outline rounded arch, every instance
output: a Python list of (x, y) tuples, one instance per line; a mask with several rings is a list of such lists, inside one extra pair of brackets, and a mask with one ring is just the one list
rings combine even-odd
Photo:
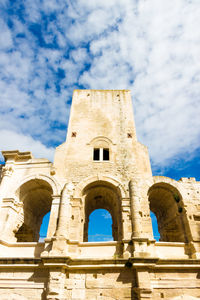
[(168, 184), (178, 190), (180, 190), (179, 185), (179, 183), (175, 180), (171, 178), (164, 176), (153, 176), (153, 182), (154, 184), (158, 183), (162, 183), (160, 182)]
[(82, 196), (84, 200), (84, 213), (85, 219), (84, 226), (83, 241), (88, 242), (88, 227), (89, 217), (91, 213), (97, 209), (103, 209), (107, 210), (110, 214), (112, 218), (112, 231), (113, 239), (116, 241), (122, 240), (122, 228), (121, 197), (121, 192), (118, 186), (114, 185), (108, 181), (102, 180), (97, 180), (87, 184), (82, 191)]
[(158, 176), (160, 177), (154, 178), (154, 184), (149, 188), (148, 193), (150, 209), (155, 215), (157, 219), (158, 224), (158, 228), (160, 235), (160, 241), (175, 242), (188, 242), (191, 238), (189, 227), (182, 199), (182, 195), (177, 187), (176, 181), (166, 177), (162, 177)]
[(74, 197), (77, 198), (81, 197), (83, 195), (83, 191), (84, 191), (86, 187), (95, 182), (102, 181), (104, 181), (111, 184), (118, 192), (121, 197), (124, 198), (128, 197), (125, 187), (121, 184), (119, 180), (113, 177), (102, 174), (102, 175), (91, 176), (86, 178), (79, 183), (75, 188)]
[(109, 144), (115, 145), (112, 141), (112, 140), (104, 136), (98, 136), (94, 138), (88, 143), (88, 145), (92, 145), (97, 144), (95, 143), (101, 141), (106, 143)]
[(43, 218), (51, 209), (52, 200), (53, 190), (52, 185), (46, 180), (46, 177), (42, 176), (30, 176), (29, 180), (25, 180), (18, 188), (16, 191), (16, 197), (18, 198), (20, 209), (15, 225), (13, 232), (18, 243), (19, 242), (37, 242), (39, 239), (39, 233)]
[(16, 190), (17, 192), (20, 187), (21, 186), (25, 183), (31, 180), (41, 180), (45, 181), (50, 185), (52, 189), (53, 195), (59, 195), (61, 192), (61, 187), (60, 185), (55, 178), (53, 178), (47, 175), (41, 174), (37, 174), (39, 175), (32, 175), (24, 177), (18, 186), (18, 188)]
[(174, 196), (175, 197), (179, 197), (179, 200), (182, 200), (182, 196), (178, 188), (173, 184), (170, 183), (172, 182), (162, 181), (157, 181), (149, 188), (148, 193), (149, 196), (150, 194), (151, 193), (153, 189), (158, 188), (162, 188), (171, 192)]

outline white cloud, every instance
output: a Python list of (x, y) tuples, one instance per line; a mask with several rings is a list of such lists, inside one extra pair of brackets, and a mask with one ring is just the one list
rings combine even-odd
[[(130, 88), (132, 92), (138, 136), (139, 140), (148, 146), (154, 164), (165, 166), (180, 154), (192, 154), (200, 145), (200, 108), (199, 104), (200, 94), (200, 3), (196, 0), (179, 0), (169, 1), (151, 0), (147, 1), (119, 0), (102, 1), (98, 0), (75, 0), (68, 5), (63, 1), (52, 0), (42, 4), (37, 1), (28, 1), (24, 2), (23, 18), (14, 13), (11, 20), (14, 26), (7, 26), (9, 17), (5, 9), (1, 23), (0, 48), (0, 89), (1, 101), (0, 114), (1, 124), (0, 141), (4, 139), (3, 132), (7, 130), (14, 133), (17, 127), (21, 136), (32, 138), (35, 143), (48, 144), (56, 144), (63, 141), (69, 112), (69, 103), (71, 99), (73, 89), (82, 86), (89, 88), (116, 89), (123, 89)], [(64, 78), (58, 78), (58, 70), (63, 70)], [(36, 26), (38, 32), (31, 31), (29, 26)], [(4, 0), (4, 6), (9, 5)]]
[(112, 235), (99, 234), (95, 234), (91, 235), (89, 233), (88, 237), (88, 241), (93, 242), (99, 242), (103, 241), (101, 242), (106, 241), (104, 242), (109, 241), (113, 241), (113, 239)]
[(0, 26), (1, 30), (0, 39), (0, 49), (2, 50), (6, 50), (11, 48), (13, 44), (12, 41), (12, 35), (8, 27), (4, 21), (2, 20), (0, 20)]
[(72, 50), (70, 53), (71, 58), (75, 61), (75, 62), (80, 64), (81, 62), (82, 64), (85, 63), (87, 60), (88, 62), (89, 56), (88, 58), (87, 50), (84, 48), (79, 48), (75, 50)]
[(104, 219), (112, 219), (111, 214), (109, 212), (103, 211), (105, 212), (101, 212), (103, 213), (101, 214)]
[[(149, 146), (151, 156), (155, 164), (167, 164), (170, 159), (182, 152), (191, 152), (199, 147), (200, 123), (199, 113), (200, 83), (199, 79), (200, 61), (200, 33), (197, 29), (200, 25), (199, 17), (200, 5), (197, 1), (182, 1), (164, 2), (156, 1), (139, 1), (138, 6), (132, 7), (131, 3), (127, 2), (127, 11), (125, 17), (119, 25), (119, 29), (91, 42), (91, 50), (96, 56), (89, 71), (85, 71), (79, 82), (90, 87), (101, 88), (131, 88), (135, 107), (137, 128), (139, 139)], [(134, 84), (130, 83), (134, 78)]]
[[(50, 148), (47, 147), (40, 142), (33, 139), (32, 137), (23, 135), (24, 134), (17, 133), (13, 131), (7, 130), (1, 130), (0, 133), (1, 138), (0, 141), (0, 147), (1, 151), (4, 150), (12, 150), (27, 151), (31, 151), (36, 158), (47, 158), (51, 161), (53, 161), (54, 149), (50, 147)], [(0, 157), (1, 160), (3, 158), (1, 157)]]

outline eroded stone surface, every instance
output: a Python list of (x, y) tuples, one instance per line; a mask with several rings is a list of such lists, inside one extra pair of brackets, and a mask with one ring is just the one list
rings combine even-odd
[[(76, 90), (74, 92), (66, 142), (56, 149), (54, 164), (47, 160), (34, 158), (30, 152), (2, 151), (7, 163), (1, 168), (0, 203), (1, 207), (0, 220), (1, 227), (0, 238), (0, 299), (33, 300), (45, 299), (52, 300), (70, 299), (77, 300), (87, 299), (92, 300), (157, 299), (191, 300), (200, 298), (200, 274), (199, 270), (200, 248), (200, 183), (193, 178), (183, 178), (177, 181), (161, 176), (152, 176), (147, 148), (137, 141), (133, 116), (130, 90)], [(112, 232), (114, 241), (88, 243), (88, 223), (90, 214), (99, 207), (109, 211), (113, 220)], [(43, 217), (50, 210), (50, 215), (46, 241), (39, 242), (39, 232)], [(156, 215), (160, 234), (160, 242), (154, 241), (150, 213), (150, 209)]]

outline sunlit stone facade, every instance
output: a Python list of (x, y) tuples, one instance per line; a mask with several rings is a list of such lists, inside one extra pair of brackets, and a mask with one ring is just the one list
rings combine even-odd
[[(6, 163), (1, 169), (1, 180), (0, 193), (1, 207), (0, 220), (1, 224), (0, 241), (0, 299), (22, 300), (56, 299), (89, 300), (160, 299), (188, 300), (199, 299), (200, 295), (200, 183), (193, 178), (183, 178), (178, 181), (165, 177), (152, 175), (147, 148), (137, 141), (133, 115), (130, 91), (126, 90), (74, 90), (66, 142), (56, 149), (54, 162), (52, 163), (45, 159), (34, 158), (30, 152), (3, 151)], [(88, 242), (88, 222), (90, 214), (99, 207), (109, 211), (112, 217), (112, 232), (114, 241), (106, 242)], [(43, 242), (39, 242), (39, 232), (43, 217), (50, 210), (50, 217), (47, 236)], [(153, 235), (150, 210), (156, 215), (160, 234), (160, 241), (156, 242)]]

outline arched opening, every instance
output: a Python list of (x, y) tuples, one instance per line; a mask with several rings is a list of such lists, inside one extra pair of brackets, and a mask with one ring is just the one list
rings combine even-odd
[(51, 209), (52, 197), (53, 192), (51, 186), (46, 181), (39, 179), (33, 179), (23, 184), (17, 191), (17, 195), (19, 198), (22, 208), (20, 217), (18, 220), (18, 224), (16, 224), (16, 228), (14, 231), (17, 242), (37, 242), (39, 239), (40, 233), (39, 235), (41, 225), (44, 217)]
[[(86, 242), (88, 241), (88, 231), (89, 217), (92, 212), (98, 209), (103, 209), (108, 211), (112, 217), (112, 236), (114, 241), (118, 241), (122, 240), (122, 228), (121, 199), (120, 190), (110, 183), (103, 181), (97, 181), (91, 184), (90, 184), (84, 189), (83, 193), (85, 200), (85, 219), (84, 226), (83, 241)], [(96, 225), (101, 226), (101, 223)]]
[(182, 197), (177, 189), (169, 184), (161, 182), (153, 185), (149, 190), (149, 197), (150, 209), (155, 215), (157, 219), (158, 226), (158, 230), (160, 234), (160, 241), (173, 242), (188, 242), (189, 236), (189, 228), (185, 212), (182, 201)]
[(112, 217), (110, 213), (107, 210), (103, 209), (96, 209), (91, 213), (89, 217), (88, 232), (88, 242), (103, 241), (111, 241), (113, 240), (112, 231)]

